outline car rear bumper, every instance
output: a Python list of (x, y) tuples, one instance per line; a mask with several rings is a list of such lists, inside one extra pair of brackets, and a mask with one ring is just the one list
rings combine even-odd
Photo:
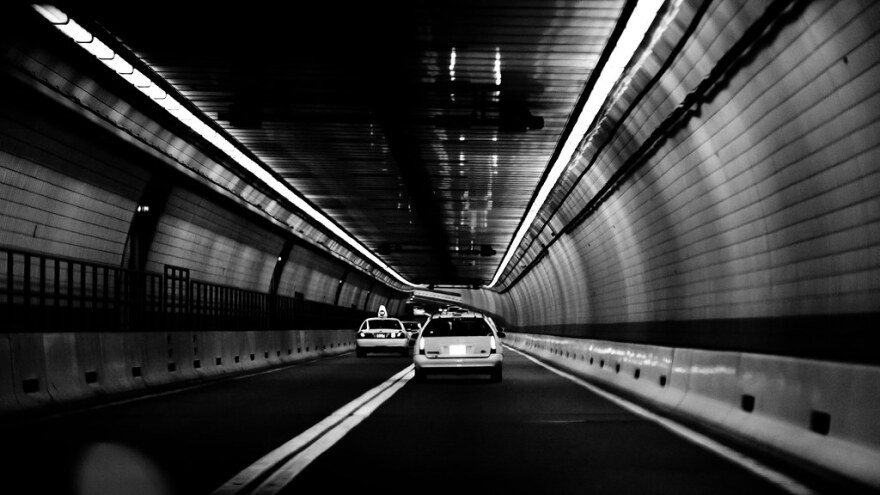
[(442, 372), (489, 372), (502, 366), (503, 358), (503, 354), (493, 354), (486, 357), (480, 357), (470, 358), (466, 357), (456, 358), (429, 358), (424, 355), (417, 354), (413, 356), (415, 369)]
[(409, 348), (409, 339), (405, 338), (392, 338), (384, 339), (371, 338), (367, 339), (357, 339), (356, 342), (357, 347), (363, 349), (375, 350), (384, 349), (392, 349), (397, 350)]

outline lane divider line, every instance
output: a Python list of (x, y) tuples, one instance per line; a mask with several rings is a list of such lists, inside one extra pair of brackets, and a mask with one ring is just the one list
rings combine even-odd
[[(324, 419), (261, 458), (240, 472), (213, 492), (213, 495), (231, 495), (243, 493), (256, 484), (264, 482), (256, 488), (262, 493), (276, 493), (269, 490), (271, 485), (276, 491), (281, 489), (287, 484), (306, 466), (358, 424), (395, 393), (413, 377), (415, 367), (411, 364), (382, 383), (340, 408)], [(273, 471), (289, 469), (293, 476)], [(318, 447), (310, 449), (317, 442)], [(279, 485), (282, 480), (286, 480), (283, 484)], [(269, 480), (274, 480), (270, 485)]]
[(372, 400), (356, 411), (337, 426), (318, 439), (303, 451), (296, 455), (274, 472), (261, 484), (253, 491), (254, 495), (274, 495), (283, 489), (313, 461), (339, 441), (349, 432), (369, 416), (380, 405), (392, 396), (414, 376), (414, 372), (410, 371), (403, 377)]
[(815, 495), (814, 491), (796, 480), (709, 437), (667, 418), (652, 412), (645, 408), (595, 386), (581, 378), (568, 372), (556, 368), (508, 345), (504, 346), (521, 355), (535, 363), (571, 381), (641, 417), (656, 423), (675, 434), (716, 454), (729, 461), (738, 465), (794, 495)]

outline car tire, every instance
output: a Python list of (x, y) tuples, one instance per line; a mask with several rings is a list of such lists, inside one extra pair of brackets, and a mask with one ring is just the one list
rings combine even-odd
[(360, 358), (365, 356), (365, 352), (363, 349), (359, 348), (357, 348), (356, 351), (356, 356)]
[(495, 383), (500, 383), (502, 380), (502, 369), (499, 367), (491, 372), (490, 377), (491, 381)]
[(414, 377), (415, 381), (420, 382), (424, 382), (426, 379), (426, 374), (425, 370), (415, 369), (415, 373)]

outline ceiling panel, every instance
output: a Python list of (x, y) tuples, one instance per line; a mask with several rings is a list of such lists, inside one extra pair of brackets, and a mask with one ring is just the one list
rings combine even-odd
[(622, 9), (624, 1), (500, 0), (379, 3), (313, 3), (280, 9), (272, 4), (246, 3), (230, 8), (201, 9), (169, 3), (101, 3), (100, 9), (76, 4), (68, 7), (74, 16), (94, 21), (145, 62), (262, 161), (410, 281), (439, 284), (471, 284), (490, 280), (519, 224)]

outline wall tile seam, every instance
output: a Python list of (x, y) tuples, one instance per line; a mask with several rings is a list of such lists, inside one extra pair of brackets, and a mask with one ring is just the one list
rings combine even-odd
[[(52, 246), (59, 247), (64, 246), (68, 251), (71, 250), (82, 252), (89, 252), (108, 256), (117, 260), (124, 242), (115, 241), (109, 242), (105, 239), (80, 235), (76, 231), (64, 230), (53, 230), (67, 234), (59, 237), (49, 237), (44, 234), (36, 238), (48, 247)], [(29, 242), (33, 242), (35, 238), (27, 231), (23, 233), (11, 233), (10, 237), (21, 237)], [(90, 239), (102, 241), (99, 243), (92, 243), (84, 242)], [(112, 251), (107, 248), (114, 247), (120, 248), (119, 251)], [(49, 256), (59, 256), (59, 253), (45, 253)], [(90, 261), (86, 263), (103, 263), (100, 261)], [(7, 235), (1, 232), (0, 235)], [(75, 240), (80, 242), (73, 242)]]
[[(705, 223), (697, 226), (697, 228), (716, 223), (718, 219), (713, 219)], [(741, 228), (743, 226), (734, 226), (724, 230), (722, 233), (727, 232)], [(740, 210), (738, 210), (730, 213), (719, 218), (721, 219), (727, 217), (732, 216)], [(754, 207), (752, 205), (745, 205), (742, 209)], [(746, 225), (748, 224), (743, 224)], [(696, 230), (698, 229), (693, 229)]]
[(795, 164), (794, 160), (792, 163), (793, 164)]
[[(249, 244), (247, 239), (231, 238), (214, 231), (188, 224), (184, 224), (167, 217), (162, 219), (157, 227), (156, 236), (168, 241), (172, 240), (181, 245), (187, 245), (202, 248), (210, 247), (212, 251), (221, 254), (237, 254), (242, 247), (263, 250), (272, 250), (277, 253), (283, 243), (282, 238), (269, 235), (264, 236), (258, 244)], [(236, 228), (246, 226), (243, 224), (227, 226)]]
[[(51, 214), (62, 221), (79, 221), (99, 227), (103, 225), (88, 219), (89, 215), (99, 215), (108, 221), (113, 221), (127, 223), (131, 213), (121, 207), (115, 206), (103, 200), (97, 201), (92, 197), (85, 196), (89, 201), (89, 208), (77, 203), (67, 201), (59, 198), (59, 191), (50, 191), (45, 193), (34, 188), (19, 188), (0, 185), (0, 191), (4, 191), (3, 202), (9, 205), (15, 205), (18, 210), (28, 210), (38, 212), (42, 214)], [(54, 212), (45, 209), (43, 205), (60, 205), (64, 205), (73, 211), (82, 212), (80, 216), (71, 215), (67, 211), (59, 212)], [(27, 204), (21, 200), (28, 200)], [(101, 205), (107, 208), (100, 209)], [(125, 198), (120, 198), (123, 202)]]
[[(839, 238), (846, 234), (849, 238), (853, 232), (870, 232), (871, 228), (878, 223), (878, 218), (869, 219), (852, 225), (844, 223), (835, 223), (827, 227), (820, 233), (815, 233), (811, 227), (815, 220), (830, 217), (831, 213), (811, 218), (785, 225), (780, 225), (778, 229), (768, 230), (766, 237), (768, 244), (768, 250), (772, 252), (777, 250), (777, 240), (785, 239), (785, 247), (794, 247), (808, 243), (812, 243), (824, 240)], [(872, 203), (869, 199), (855, 205), (843, 207), (835, 210), (835, 212), (842, 212), (864, 204)], [(865, 247), (871, 242), (867, 237), (851, 247), (855, 248)], [(800, 235), (793, 238), (792, 234), (800, 231), (800, 229), (804, 229)], [(858, 242), (860, 236), (854, 239)]]
[[(823, 153), (826, 148), (849, 140), (851, 133), (860, 129), (852, 129), (845, 133), (841, 131), (835, 139), (827, 133), (823, 133), (821, 127), (811, 131), (812, 134), (801, 135), (780, 141), (776, 139), (773, 133), (763, 134), (764, 138), (755, 142), (742, 152), (752, 154), (752, 150), (760, 150), (752, 161), (754, 170), (762, 170), (757, 165), (763, 165), (770, 174), (759, 178), (758, 183), (777, 175), (788, 167), (798, 165), (806, 159)], [(823, 147), (815, 147), (811, 146), (806, 149), (801, 146), (804, 142), (815, 143), (809, 139), (815, 134), (822, 134), (827, 140)], [(843, 119), (836, 116), (824, 123), (827, 127), (838, 128), (838, 123)], [(775, 163), (780, 156), (785, 156), (789, 159), (780, 163)], [(803, 152), (795, 155), (790, 154), (792, 149)], [(848, 157), (840, 157), (840, 162), (845, 162)], [(773, 163), (773, 168), (765, 165), (769, 163)], [(857, 150), (846, 150), (856, 154)], [(869, 125), (876, 123), (876, 117)], [(772, 143), (772, 147), (766, 145)], [(769, 151), (770, 147), (774, 151)]]
[[(605, 209), (616, 211), (626, 211), (630, 205), (635, 204), (638, 209), (650, 209), (651, 216), (638, 215), (638, 210), (632, 212), (628, 217), (637, 219), (631, 222), (630, 231), (634, 237), (643, 237), (642, 234), (646, 231), (655, 233), (666, 229), (677, 228), (690, 220), (706, 217), (702, 222), (682, 231), (685, 232), (716, 224), (728, 218), (737, 217), (740, 212), (754, 207), (754, 203), (746, 203), (735, 201), (737, 198), (730, 196), (720, 202), (715, 200), (718, 190), (724, 188), (706, 189), (700, 189), (700, 194), (689, 201), (682, 200), (679, 205), (669, 209), (660, 209), (652, 205), (653, 198), (639, 198), (640, 193), (650, 193), (644, 189), (637, 190), (634, 183), (631, 187), (627, 187), (619, 193), (620, 198), (616, 201), (612, 200)], [(705, 199), (708, 206), (720, 205), (726, 202), (733, 202), (741, 206), (733, 209), (727, 209), (713, 217), (709, 217), (706, 207), (701, 208), (692, 206), (694, 201), (699, 201)], [(688, 209), (693, 210), (664, 227), (658, 227), (655, 217), (668, 218), (674, 217), (678, 213), (685, 213)], [(685, 191), (673, 193), (671, 197), (684, 197)]]
[[(644, 295), (661, 294), (676, 289), (691, 293), (693, 286), (709, 283), (718, 287), (710, 293), (726, 293), (744, 290), (772, 288), (775, 284), (821, 280), (831, 280), (852, 275), (870, 277), (870, 274), (865, 274), (865, 269), (876, 269), (879, 265), (869, 261), (865, 262), (866, 266), (851, 266), (847, 269), (834, 268), (833, 273), (820, 273), (810, 276), (793, 277), (780, 275), (787, 270), (805, 266), (821, 265), (822, 260), (811, 259), (804, 262), (794, 262), (775, 265), (768, 263), (755, 268), (745, 269), (738, 268), (734, 271), (722, 269), (734, 263), (718, 264), (717, 268), (722, 274), (713, 276), (712, 271), (700, 266), (674, 273), (659, 273), (653, 277), (648, 271), (642, 275), (641, 289), (630, 288), (627, 293), (631, 295)], [(601, 293), (610, 297), (624, 290), (623, 289), (604, 288)], [(741, 281), (741, 284), (730, 286), (724, 281)], [(605, 285), (597, 281), (593, 286)], [(612, 277), (616, 283), (619, 277)], [(854, 289), (855, 294), (862, 289)]]
[[(45, 223), (52, 220), (44, 217), (52, 215), (50, 211), (41, 211), (39, 216), (25, 216), (13, 215), (9, 212), (3, 212), (7, 223), (3, 231), (20, 233), (29, 237), (36, 237), (33, 233), (34, 227), (39, 227), (40, 238), (46, 238), (45, 231), (63, 233), (67, 235), (73, 235), (83, 238), (92, 238), (100, 240), (106, 239), (109, 244), (123, 244), (112, 239), (127, 234), (127, 227), (117, 225), (115, 229), (107, 225), (102, 225), (98, 228), (90, 229), (89, 227), (98, 225), (90, 222), (84, 221), (77, 217), (66, 217), (52, 223)], [(85, 234), (83, 230), (91, 232), (100, 231), (108, 234), (106, 238), (96, 236), (91, 233)], [(17, 227), (23, 227), (20, 231), (13, 230)], [(25, 210), (17, 210), (20, 214)]]
[[(81, 220), (80, 216), (73, 216), (65, 212), (51, 212), (40, 207), (40, 204), (63, 204), (75, 210), (89, 214), (99, 214), (103, 218), (120, 222), (127, 222), (130, 215), (129, 211), (122, 207), (109, 203), (104, 199), (98, 200), (94, 197), (86, 195), (77, 195), (77, 197), (85, 197), (93, 208), (87, 208), (79, 204), (62, 200), (59, 196), (59, 191), (55, 190), (47, 192), (43, 192), (37, 187), (24, 188), (8, 185), (0, 184), (0, 191), (6, 189), (3, 199), (4, 203), (17, 205), (20, 209), (28, 209), (45, 213), (52, 213), (56, 217), (69, 220)], [(60, 192), (72, 196), (76, 193), (70, 190)], [(29, 199), (30, 203), (23, 203), (15, 198)], [(84, 219), (80, 221), (91, 223), (96, 226), (102, 225)], [(37, 198), (37, 204), (33, 203), (34, 198)], [(101, 206), (105, 206), (105, 209), (97, 209)], [(126, 198), (119, 197), (124, 202)]]
[[(656, 237), (661, 237), (666, 240), (659, 242), (652, 242), (651, 254), (646, 257), (642, 254), (638, 255), (648, 261), (653, 261), (682, 251), (679, 245), (681, 238), (678, 233), (673, 233), (674, 227), (670, 226), (659, 231), (643, 240), (649, 240)], [(753, 225), (765, 223), (763, 217), (742, 225), (738, 225), (724, 230), (716, 231), (701, 238), (693, 239), (687, 242), (694, 243), (708, 241), (730, 235), (731, 233)], [(751, 229), (757, 233), (749, 237), (738, 236), (736, 243), (724, 243), (716, 249), (707, 250), (707, 252), (723, 249), (736, 249), (744, 245), (750, 245), (757, 241), (766, 240), (766, 233)], [(749, 251), (747, 256), (771, 252), (770, 246), (765, 246), (763, 250), (755, 251)], [(666, 245), (671, 249), (661, 249)], [(608, 252), (605, 247), (602, 252)]]
[[(60, 155), (34, 145), (33, 140), (23, 140), (9, 134), (10, 128), (1, 126), (0, 136), (6, 136), (4, 147), (0, 152), (0, 156), (5, 155), (15, 157), (23, 167), (10, 168), (7, 161), (5, 167), (24, 176), (29, 176), (37, 182), (53, 182), (49, 180), (49, 175), (41, 176), (34, 175), (39, 171), (47, 172), (53, 165), (42, 166), (41, 170), (34, 168), (34, 156), (42, 156), (58, 163), (63, 167), (76, 166), (77, 169), (84, 169), (86, 175), (98, 182), (109, 183), (121, 190), (137, 190), (131, 184), (131, 174), (123, 175), (114, 165), (71, 147), (56, 139), (52, 139), (37, 129), (27, 128), (31, 133), (30, 138), (35, 133), (45, 138), (58, 147), (64, 148), (66, 154)], [(85, 163), (75, 162), (71, 159), (71, 155), (82, 156), (89, 159)], [(28, 155), (14, 151), (16, 146), (28, 150)], [(61, 173), (53, 171), (53, 176), (59, 178), (68, 177)], [(63, 183), (55, 185), (64, 187)]]
[[(178, 220), (207, 230), (208, 226), (225, 225), (235, 225), (252, 224), (244, 216), (225, 209), (215, 208), (206, 208), (207, 200), (197, 201), (193, 200), (194, 193), (185, 189), (177, 187), (169, 196), (168, 202), (164, 207), (167, 216)], [(237, 235), (244, 234), (237, 231)], [(254, 234), (253, 238), (260, 238)]]

